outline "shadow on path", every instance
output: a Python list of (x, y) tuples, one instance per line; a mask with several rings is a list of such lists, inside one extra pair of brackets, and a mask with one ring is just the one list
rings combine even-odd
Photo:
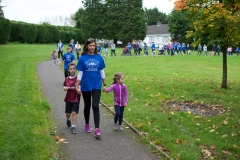
[[(53, 108), (52, 114), (57, 126), (58, 134), (61, 138), (65, 138), (68, 143), (63, 145), (64, 158), (71, 160), (113, 160), (117, 159), (120, 160), (124, 159), (141, 160), (154, 160), (159, 158), (152, 154), (148, 148), (139, 141), (139, 137), (137, 136), (129, 129), (124, 128), (124, 131), (113, 131), (112, 127), (113, 125), (113, 115), (103, 107), (100, 107), (100, 128), (102, 132), (101, 139), (95, 139), (94, 132), (90, 133), (84, 133), (84, 125), (83, 108), (84, 104), (82, 98), (80, 104), (80, 108), (76, 127), (78, 132), (77, 135), (71, 134), (70, 128), (66, 127), (65, 107), (64, 98), (66, 93), (63, 89), (64, 75), (59, 66), (57, 65), (53, 66), (51, 61), (46, 61), (38, 64), (38, 74), (42, 86), (42, 90), (46, 98), (49, 102)], [(94, 126), (92, 114), (91, 110), (90, 122), (91, 126)]]

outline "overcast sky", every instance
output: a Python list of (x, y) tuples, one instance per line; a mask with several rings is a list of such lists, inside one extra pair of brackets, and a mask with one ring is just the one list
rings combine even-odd
[[(12, 20), (21, 21), (32, 23), (37, 23), (42, 20), (46, 18), (50, 18), (61, 15), (65, 16), (69, 16), (70, 14), (74, 14), (78, 9), (78, 8), (82, 7), (82, 0), (69, 0), (71, 1), (65, 0), (2, 0), (2, 6), (7, 6), (3, 8), (5, 18)], [(143, 6), (147, 8), (152, 8), (156, 7), (162, 12), (167, 14), (171, 12), (173, 8), (173, 6), (174, 0), (143, 0)]]

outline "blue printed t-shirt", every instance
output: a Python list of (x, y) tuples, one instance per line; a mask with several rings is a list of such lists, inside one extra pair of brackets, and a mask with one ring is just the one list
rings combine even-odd
[(80, 71), (83, 71), (83, 75), (81, 81), (81, 90), (90, 92), (96, 89), (101, 89), (102, 85), (102, 79), (100, 74), (100, 70), (102, 70), (105, 68), (105, 64), (103, 59), (101, 55), (97, 54), (92, 55), (84, 54), (83, 54), (78, 61), (78, 63), (76, 69)]
[(69, 52), (65, 53), (62, 58), (62, 59), (64, 62), (64, 69), (68, 69), (68, 67), (69, 63), (74, 62), (72, 61), (76, 59), (75, 58), (73, 54), (71, 53), (67, 53)]

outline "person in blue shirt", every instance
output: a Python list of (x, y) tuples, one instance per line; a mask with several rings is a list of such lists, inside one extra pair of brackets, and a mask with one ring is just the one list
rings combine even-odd
[(144, 43), (144, 54), (148, 56), (148, 47), (146, 43)]
[(165, 43), (163, 49), (164, 47), (164, 53), (163, 53), (165, 56), (167, 49), (167, 45)]
[(216, 54), (216, 50), (217, 46), (214, 44), (213, 43), (212, 50), (214, 53), (214, 57)]
[(152, 43), (152, 47), (151, 45), (152, 52), (155, 52), (155, 45), (153, 41)]
[(178, 55), (180, 51), (181, 54), (182, 48), (182, 47), (180, 43), (178, 43), (177, 47), (177, 51)]
[(186, 48), (187, 50), (185, 43), (183, 43), (182, 46), (183, 54), (186, 54)]
[(131, 55), (131, 52), (132, 46), (130, 42), (129, 41), (127, 45), (128, 47), (128, 55)]
[(174, 44), (171, 44), (170, 48), (171, 56), (174, 56)]
[(136, 41), (135, 44), (134, 53), (136, 56), (139, 52), (139, 43)]
[(102, 52), (102, 48), (97, 42), (97, 51), (99, 55), (100, 53), (100, 56)]
[(72, 54), (72, 50), (71, 47), (68, 47), (67, 49), (67, 53), (64, 54), (62, 58), (62, 62), (60, 66), (61, 68), (63, 63), (64, 63), (64, 71), (65, 79), (69, 76), (68, 67), (68, 65), (72, 62), (74, 62), (75, 58), (73, 52)]
[(239, 55), (240, 50), (238, 46), (235, 51), (236, 51), (237, 55)]
[(91, 128), (89, 123), (90, 113), (91, 106), (93, 110), (93, 115), (95, 126), (95, 136), (98, 137), (102, 134), (99, 128), (100, 124), (100, 119), (99, 106), (101, 94), (102, 82), (103, 84), (103, 88), (105, 91), (107, 84), (106, 84), (104, 68), (105, 68), (105, 63), (102, 56), (98, 53), (95, 40), (91, 38), (89, 38), (85, 43), (83, 49), (82, 55), (78, 61), (76, 69), (78, 70), (78, 75), (76, 85), (76, 89), (79, 94), (82, 94), (84, 102), (84, 108), (85, 128), (85, 132), (89, 133), (91, 132)]

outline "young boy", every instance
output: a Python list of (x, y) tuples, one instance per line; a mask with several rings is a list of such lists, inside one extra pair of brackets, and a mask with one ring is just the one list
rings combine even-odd
[[(68, 71), (70, 75), (66, 78), (63, 84), (65, 92), (66, 90), (67, 92), (64, 101), (66, 102), (66, 106), (65, 111), (67, 119), (67, 126), (70, 127), (71, 127), (71, 131), (73, 134), (77, 134), (76, 126), (77, 116), (79, 109), (80, 98), (80, 94), (77, 93), (75, 83), (76, 85), (77, 77), (75, 74), (76, 72), (76, 64), (72, 62), (68, 64)], [(71, 114), (72, 116), (72, 123), (71, 120)]]
[(71, 47), (68, 47), (67, 49), (67, 53), (64, 54), (62, 58), (61, 68), (63, 63), (64, 63), (64, 72), (65, 78), (67, 78), (69, 74), (68, 71), (68, 67), (69, 63), (74, 62), (75, 58), (73, 53), (70, 52), (72, 51)]

